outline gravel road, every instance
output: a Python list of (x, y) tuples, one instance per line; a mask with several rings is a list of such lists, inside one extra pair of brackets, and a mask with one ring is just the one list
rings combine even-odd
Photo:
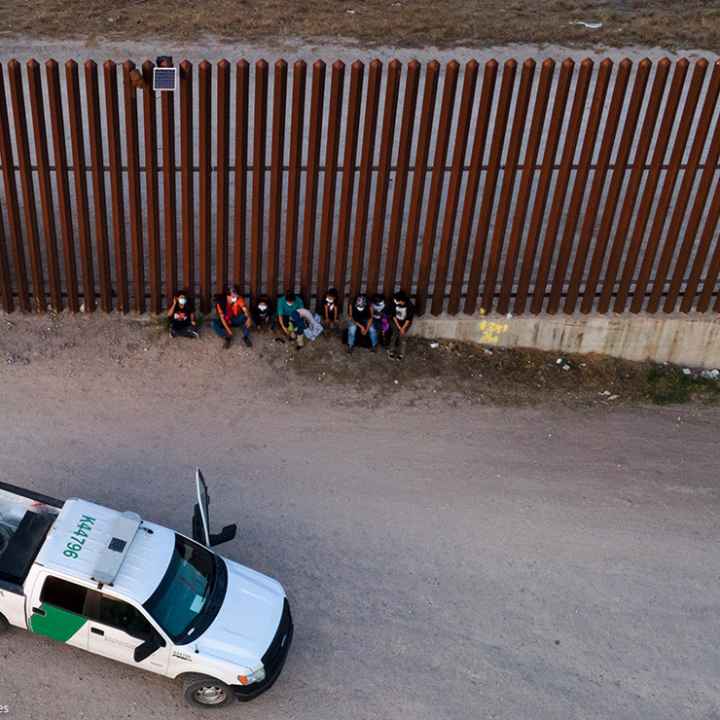
[[(149, 330), (118, 329), (111, 340), (91, 329), (73, 336), (43, 336), (47, 320), (38, 319), (38, 333), (24, 337), (28, 360), (0, 367), (0, 478), (57, 496), (79, 495), (190, 532), (193, 466), (201, 465), (213, 491), (213, 525), (239, 522), (238, 539), (222, 549), (230, 557), (279, 578), (288, 591), (296, 621), (295, 642), (284, 672), (274, 688), (255, 702), (215, 714), (219, 717), (326, 720), (371, 718), (427, 720), (508, 719), (709, 719), (720, 717), (720, 573), (717, 460), (718, 410), (691, 405), (681, 409), (626, 406), (620, 408), (496, 407), (437, 394), (421, 402), (401, 389), (369, 401), (361, 382), (327, 386), (278, 366), (262, 368), (257, 351), (234, 348), (224, 354), (214, 345), (152, 340)], [(0, 638), (0, 706), (7, 705), (9, 719), (193, 718), (172, 682), (16, 630)], [(0, 344), (16, 342), (3, 322)]]

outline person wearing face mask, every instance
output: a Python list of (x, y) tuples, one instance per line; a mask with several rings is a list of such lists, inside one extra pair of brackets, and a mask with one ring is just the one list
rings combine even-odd
[(338, 293), (335, 288), (330, 288), (325, 294), (324, 302), (322, 303), (321, 312), (322, 322), (326, 332), (325, 337), (329, 340), (331, 333), (337, 335), (339, 332), (339, 308)]
[(249, 334), (252, 321), (248, 308), (244, 300), (240, 295), (238, 287), (234, 286), (230, 289), (215, 296), (215, 309), (217, 317), (213, 319), (212, 326), (215, 333), (224, 340), (224, 349), (230, 348), (234, 334), (232, 328), (241, 328), (244, 343), (248, 347), (252, 346)]
[(352, 353), (358, 338), (358, 332), (363, 339), (368, 335), (373, 353), (377, 351), (378, 334), (376, 330), (373, 326), (371, 312), (368, 306), (367, 297), (361, 294), (356, 297), (351, 310), (351, 315), (348, 326), (348, 336), (347, 340), (348, 348), (348, 353)]
[(390, 321), (386, 307), (385, 299), (381, 294), (376, 294), (372, 297), (371, 306), (372, 324), (377, 333), (381, 345), (385, 347), (389, 344), (391, 329)]
[(274, 331), (275, 327), (275, 320), (272, 303), (268, 295), (260, 294), (252, 310), (252, 316), (255, 327), (259, 330), (265, 331), (269, 329)]
[(292, 313), (304, 307), (303, 299), (296, 295), (293, 290), (289, 290), (278, 300), (277, 309), (277, 316), (278, 322), (284, 334), (288, 336), (292, 339), (296, 339), (296, 332), (292, 326), (291, 319)]
[(200, 337), (196, 325), (196, 318), (194, 305), (187, 291), (182, 290), (173, 296), (173, 300), (171, 305), (167, 312), (170, 324), (169, 335), (173, 338), (178, 336), (196, 338)]
[(412, 324), (414, 316), (414, 307), (407, 295), (408, 294), (401, 290), (394, 294), (391, 310), (393, 327), (393, 335), (390, 344), (389, 357), (393, 359), (402, 360), (406, 351), (407, 341), (407, 334)]

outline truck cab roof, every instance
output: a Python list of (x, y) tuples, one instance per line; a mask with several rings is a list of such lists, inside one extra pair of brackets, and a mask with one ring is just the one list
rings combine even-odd
[(175, 542), (175, 533), (169, 529), (144, 521), (136, 513), (122, 512), (80, 499), (72, 498), (66, 501), (52, 526), (35, 562), (50, 570), (56, 570), (75, 579), (110, 586), (116, 593), (142, 604), (150, 597), (169, 565)]

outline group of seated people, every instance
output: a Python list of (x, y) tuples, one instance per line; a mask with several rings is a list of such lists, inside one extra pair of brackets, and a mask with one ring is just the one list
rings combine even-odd
[[(214, 297), (215, 315), (212, 319), (212, 329), (223, 341), (225, 348), (229, 348), (237, 334), (241, 335), (246, 347), (252, 347), (251, 329), (282, 333), (278, 340), (286, 337), (295, 342), (297, 349), (301, 349), (306, 341), (313, 341), (323, 334), (327, 338), (335, 334), (347, 344), (347, 353), (352, 353), (356, 346), (363, 346), (376, 353), (380, 347), (387, 348), (389, 357), (402, 360), (406, 352), (407, 336), (414, 318), (414, 308), (406, 293), (401, 290), (394, 293), (389, 304), (382, 295), (375, 294), (369, 299), (364, 293), (355, 297), (343, 322), (341, 305), (337, 290), (330, 288), (321, 299), (317, 313), (305, 308), (302, 298), (290, 290), (278, 299), (276, 309), (268, 295), (262, 294), (249, 306), (235, 285)], [(167, 313), (169, 320), (171, 337), (199, 337), (198, 321), (192, 297), (188, 291), (182, 290), (175, 295)]]

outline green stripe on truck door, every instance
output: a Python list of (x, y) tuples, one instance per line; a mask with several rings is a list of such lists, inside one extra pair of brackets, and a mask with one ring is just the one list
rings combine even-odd
[(49, 637), (60, 642), (68, 642), (83, 626), (87, 620), (83, 617), (44, 602), (39, 608), (45, 612), (44, 616), (36, 614), (31, 615), (30, 625), (32, 632)]

